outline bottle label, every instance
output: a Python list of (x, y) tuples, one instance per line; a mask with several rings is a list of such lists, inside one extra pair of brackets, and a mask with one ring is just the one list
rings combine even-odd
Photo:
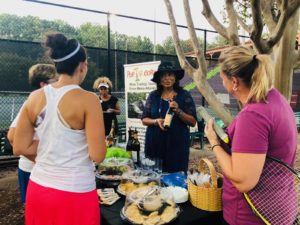
[(170, 127), (173, 116), (174, 115), (168, 114), (166, 114), (164, 121), (164, 127)]

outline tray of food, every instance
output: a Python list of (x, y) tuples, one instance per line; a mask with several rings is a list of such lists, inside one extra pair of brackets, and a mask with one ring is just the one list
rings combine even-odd
[(103, 161), (103, 162), (99, 164), (95, 174), (96, 177), (102, 180), (111, 181), (120, 181), (122, 178), (123, 173), (133, 170), (134, 166), (132, 159), (124, 158), (108, 158)]
[(145, 187), (151, 187), (160, 185), (160, 175), (150, 170), (142, 170), (136, 169), (138, 170), (132, 170), (122, 174), (122, 179), (119, 185), (118, 184), (117, 192), (123, 195), (127, 195), (128, 194), (132, 191), (138, 188)]
[(175, 204), (172, 194), (166, 189), (163, 189), (157, 186), (153, 187), (147, 187), (139, 188), (131, 192), (126, 198), (125, 205), (122, 209), (120, 213), (121, 218), (128, 223), (133, 224), (148, 224), (152, 225), (159, 224), (165, 224), (169, 223), (173, 221), (178, 217), (181, 212), (180, 207)]

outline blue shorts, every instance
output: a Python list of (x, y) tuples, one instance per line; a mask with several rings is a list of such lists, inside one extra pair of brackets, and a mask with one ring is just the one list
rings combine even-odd
[(25, 203), (27, 187), (30, 175), (30, 173), (24, 171), (19, 168), (18, 169), (18, 177), (20, 190), (21, 202), (23, 204)]

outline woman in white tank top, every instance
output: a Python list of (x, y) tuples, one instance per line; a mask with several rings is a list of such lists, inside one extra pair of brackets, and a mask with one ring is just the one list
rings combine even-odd
[[(36, 64), (31, 66), (28, 72), (29, 83), (35, 90), (44, 87), (44, 86), (54, 82), (58, 79), (54, 65), (48, 64)], [(27, 187), (31, 171), (34, 165), (34, 161), (31, 160), (21, 155), (18, 164), (18, 177), (20, 193), (21, 202), (25, 208), (25, 203)], [(7, 136), (12, 146), (13, 145), (15, 129), (19, 118), (20, 113), (19, 111), (14, 120), (10, 126)], [(38, 117), (41, 120), (43, 119), (43, 112), (42, 110)], [(36, 122), (35, 127), (38, 127), (39, 123), (39, 119), (37, 119)]]
[[(25, 217), (26, 225), (37, 224), (46, 225), (51, 224), (62, 225), (66, 224), (79, 225), (100, 225), (100, 213), (95, 181), (93, 161), (99, 163), (104, 159), (106, 151), (102, 109), (97, 97), (94, 93), (83, 90), (79, 86), (83, 81), (87, 73), (87, 62), (86, 51), (76, 39), (68, 39), (61, 33), (47, 34), (45, 45), (49, 49), (48, 53), (54, 62), (59, 76), (58, 81), (32, 93), (25, 105), (20, 115), (20, 121), (17, 125), (15, 134), (14, 153), (31, 156), (36, 155), (36, 162), (31, 174), (27, 192)], [(34, 126), (37, 116), (43, 108), (47, 109), (44, 119), (36, 130), (39, 141), (33, 141)]]

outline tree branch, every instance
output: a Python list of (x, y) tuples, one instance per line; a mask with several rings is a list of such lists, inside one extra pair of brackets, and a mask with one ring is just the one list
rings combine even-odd
[(273, 7), (274, 5), (274, 0), (262, 0), (261, 3), (261, 7), (264, 19), (264, 21), (270, 32), (271, 34), (274, 31), (278, 20), (277, 19), (276, 14), (275, 16)]
[(251, 2), (252, 17), (253, 21), (253, 25), (251, 33), (251, 38), (254, 40), (258, 40), (261, 38), (263, 27), (262, 17), (260, 7), (260, 0), (256, 1), (255, 0)]
[(300, 0), (290, 1), (290, 3), (292, 4), (288, 5), (287, 0), (285, 0), (283, 4), (284, 4), (283, 7), (284, 8), (283, 12), (280, 17), (276, 27), (272, 33), (272, 35), (267, 42), (268, 47), (271, 48), (276, 44), (278, 43), (278, 42), (281, 38), (284, 32), (286, 26), (289, 20), (299, 8), (300, 6)]
[(239, 45), (240, 43), (238, 32), (237, 19), (233, 5), (233, 0), (226, 0), (226, 9), (229, 21), (229, 26), (227, 30), (228, 32), (229, 40), (232, 45)]
[(193, 49), (196, 56), (199, 67), (198, 69), (202, 70), (201, 71), (201, 80), (206, 79), (207, 68), (206, 67), (205, 55), (202, 50), (200, 45), (195, 31), (193, 22), (192, 18), (189, 4), (189, 0), (185, 0), (183, 1), (184, 5), (184, 10), (187, 22), (187, 23), (189, 34), (191, 38)]
[(261, 53), (269, 53), (271, 50), (266, 43), (267, 42), (262, 39), (263, 24), (261, 10), (260, 4), (261, 4), (260, 0), (252, 0), (251, 2), (252, 18), (253, 22), (252, 31), (250, 35), (251, 40), (252, 40), (255, 45), (256, 49)]
[(288, 0), (284, 0), (283, 4), (283, 8), (285, 11), (288, 7)]
[(251, 26), (246, 24), (242, 19), (237, 13), (234, 9), (234, 12), (236, 16), (238, 22), (245, 31), (249, 33), (251, 32)]
[(187, 60), (184, 54), (184, 52), (180, 44), (180, 41), (177, 28), (176, 23), (173, 12), (172, 7), (169, 0), (164, 0), (167, 10), (171, 28), (172, 34), (173, 39), (176, 51), (181, 67), (191, 76), (193, 76), (194, 69)]
[(211, 26), (222, 36), (226, 39), (229, 40), (229, 37), (227, 35), (226, 29), (216, 18), (212, 12), (209, 4), (207, 0), (202, 0), (203, 9), (202, 13), (205, 17)]

